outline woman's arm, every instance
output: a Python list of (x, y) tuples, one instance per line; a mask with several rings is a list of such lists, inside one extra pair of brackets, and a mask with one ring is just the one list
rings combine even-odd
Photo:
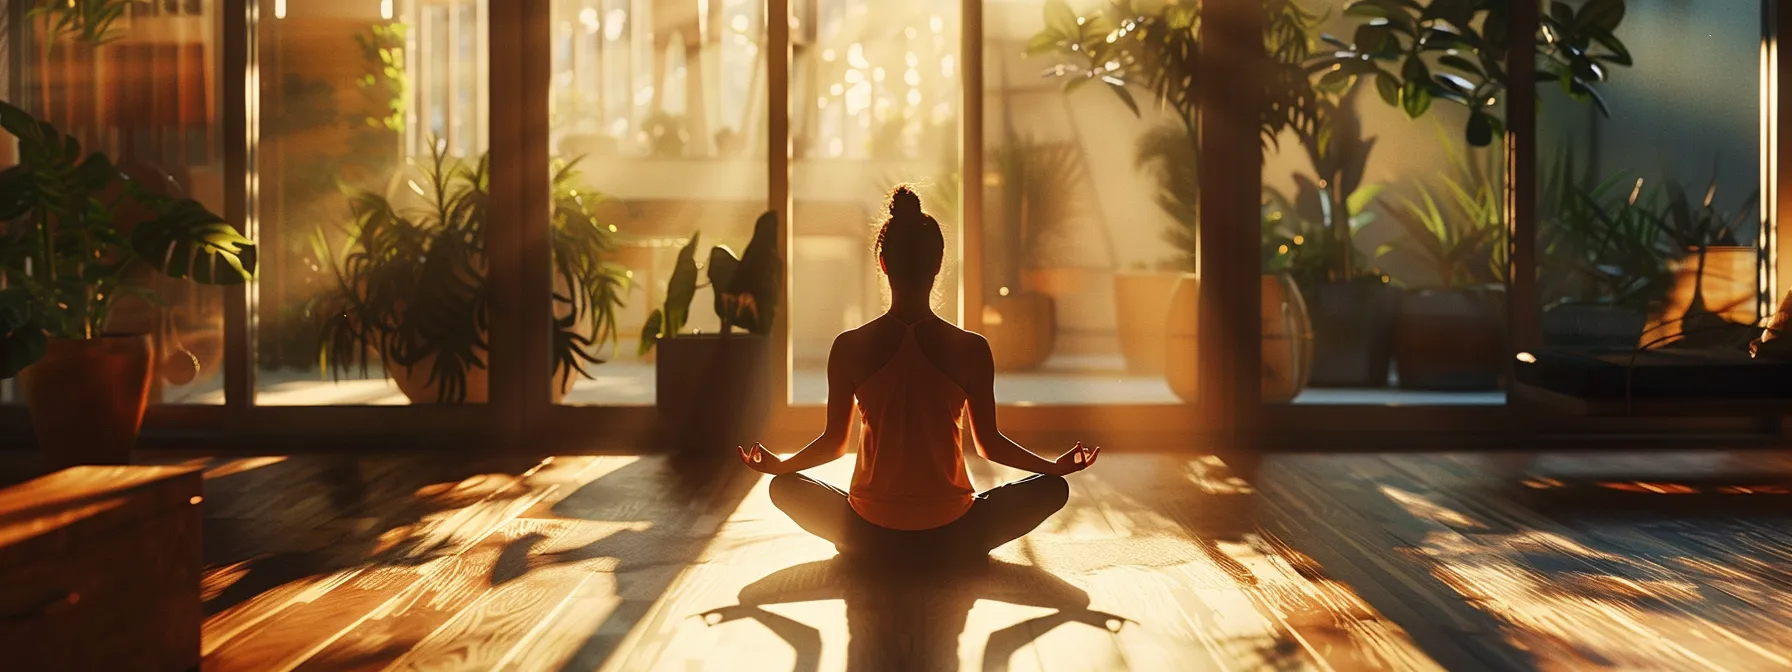
[(999, 431), (996, 418), (996, 404), (993, 385), (994, 381), (993, 356), (986, 339), (976, 334), (969, 362), (967, 395), (973, 434), (979, 455), (998, 464), (1034, 473), (1063, 475), (1067, 471), (1053, 461), (1035, 454), (1006, 437)]
[(796, 472), (820, 466), (842, 457), (846, 452), (850, 424), (855, 404), (856, 382), (853, 378), (850, 364), (853, 360), (845, 344), (846, 334), (836, 338), (830, 352), (827, 372), (829, 387), (825, 429), (821, 435), (772, 469), (779, 474)]

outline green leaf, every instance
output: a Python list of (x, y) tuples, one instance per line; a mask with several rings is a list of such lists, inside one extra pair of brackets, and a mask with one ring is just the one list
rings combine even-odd
[(1025, 49), (1025, 55), (1029, 57), (1036, 56), (1041, 54), (1054, 52), (1059, 50), (1064, 38), (1055, 31), (1048, 29), (1035, 34), (1028, 42)]
[(1480, 67), (1473, 62), (1461, 56), (1452, 54), (1447, 54), (1438, 58), (1439, 64), (1469, 73), (1473, 74), (1479, 77), (1485, 77), (1484, 73)]
[(739, 322), (738, 308), (740, 296), (733, 289), (734, 276), (742, 263), (726, 245), (718, 245), (711, 250), (707, 269), (707, 274), (713, 294), (714, 309), (725, 328)]
[(31, 209), (36, 201), (36, 189), (30, 172), (22, 166), (13, 166), (0, 172), (0, 221), (8, 221), (23, 215)]
[(1633, 65), (1633, 59), (1625, 44), (1610, 32), (1597, 30), (1587, 31), (1592, 39), (1611, 53), (1607, 55), (1602, 55), (1595, 57), (1605, 62), (1628, 67)]
[(1491, 144), (1494, 135), (1489, 115), (1479, 110), (1475, 110), (1470, 113), (1465, 133), (1468, 143), (1475, 147), (1485, 147)]
[(134, 251), (157, 269), (172, 278), (187, 278), (203, 284), (227, 285), (245, 283), (254, 276), (256, 264), (256, 243), (243, 236), (221, 218), (191, 199), (175, 200), (158, 201), (158, 215), (152, 220), (139, 224), (131, 233), (131, 244)]
[(1347, 212), (1353, 216), (1357, 215), (1367, 210), (1368, 206), (1372, 204), (1384, 189), (1386, 185), (1378, 184), (1369, 184), (1359, 188), (1346, 197)]
[(1401, 91), (1401, 105), (1408, 116), (1415, 119), (1422, 116), (1429, 109), (1432, 97), (1428, 88), (1424, 85), (1423, 80), (1407, 80)]
[(1401, 87), (1399, 80), (1390, 73), (1381, 70), (1376, 76), (1376, 84), (1378, 93), (1389, 106), (1400, 106)]
[(1396, 50), (1399, 46), (1389, 27), (1384, 24), (1364, 24), (1357, 28), (1354, 39), (1358, 49), (1364, 53), (1372, 55)]
[(664, 308), (664, 317), (661, 333), (669, 337), (677, 334), (684, 326), (688, 320), (690, 304), (696, 291), (698, 269), (695, 260), (695, 255), (701, 233), (693, 233), (692, 237), (678, 253), (672, 275), (667, 286), (667, 296)]
[(662, 336), (662, 330), (664, 316), (662, 310), (656, 309), (649, 314), (642, 330), (638, 346), (638, 356), (644, 356), (650, 352)]
[(13, 378), (25, 368), (41, 359), (47, 348), (47, 339), (45, 331), (33, 314), (31, 297), (25, 289), (15, 287), (0, 291), (0, 379)]

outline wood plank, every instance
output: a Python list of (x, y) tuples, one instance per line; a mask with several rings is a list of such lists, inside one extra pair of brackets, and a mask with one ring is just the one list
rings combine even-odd
[(453, 486), (419, 494), (442, 505), (467, 504), (421, 516), (417, 523), (389, 529), (372, 545), (370, 554), (352, 565), (319, 578), (305, 579), (286, 601), (257, 603), (252, 611), (231, 613), (228, 619), (207, 621), (207, 670), (274, 669), (295, 665), (392, 598), (392, 594), (417, 581), (430, 563), (462, 554), (515, 516), (577, 481), (598, 458), (549, 459), (514, 477), (497, 475), (475, 476)]
[[(1681, 532), (1665, 539), (1620, 518), (1590, 512), (1598, 523), (1582, 532), (1538, 514), (1476, 481), (1474, 465), (1442, 457), (1384, 460), (1392, 474), (1384, 477), (1422, 498), (1494, 522), (1494, 532), (1468, 531), (1455, 543), (1432, 554), (1441, 574), (1460, 590), (1472, 590), (1477, 605), (1500, 616), (1519, 637), (1563, 641), (1599, 660), (1622, 666), (1666, 664), (1721, 669), (1770, 669), (1792, 665), (1792, 649), (1784, 644), (1792, 635), (1785, 606), (1749, 604), (1727, 591), (1713, 588), (1698, 565), (1665, 566), (1652, 559), (1683, 557), (1699, 546), (1685, 542), (1699, 535), (1697, 522), (1649, 521), (1647, 527)], [(1716, 557), (1744, 573), (1726, 573), (1733, 590), (1761, 580), (1749, 574), (1750, 563), (1736, 563), (1742, 535), (1730, 533)], [(1791, 538), (1782, 534), (1764, 547), (1774, 562), (1792, 559), (1783, 551)], [(1482, 487), (1437, 488), (1438, 483), (1466, 483)], [(1721, 518), (1704, 523), (1721, 526), (1728, 522)], [(1411, 480), (1395, 481), (1402, 474)]]
[[(516, 572), (515, 579), (489, 583), (471, 602), (396, 658), (386, 670), (497, 670), (522, 657), (529, 641), (542, 638), (549, 621), (569, 603), (571, 596), (602, 573), (593, 571), (605, 563), (606, 558), (593, 558), (563, 563), (536, 564), (533, 559), (517, 553), (500, 561), (493, 574)], [(528, 547), (551, 543), (570, 531), (588, 540), (605, 535), (600, 526), (558, 521), (526, 519), (509, 522), (503, 535), (515, 539), (528, 538)], [(325, 665), (317, 669), (336, 669)]]
[(1525, 669), (1533, 658), (1514, 650), (1499, 639), (1498, 622), (1450, 597), (1451, 591), (1426, 572), (1427, 568), (1404, 557), (1403, 549), (1412, 548), (1440, 526), (1428, 527), (1378, 505), (1351, 476), (1351, 465), (1326, 456), (1275, 457), (1265, 464), (1260, 481), (1271, 529), (1298, 551), (1322, 563), (1328, 574), (1348, 583), (1375, 608), (1403, 627), (1429, 656), (1450, 670)]

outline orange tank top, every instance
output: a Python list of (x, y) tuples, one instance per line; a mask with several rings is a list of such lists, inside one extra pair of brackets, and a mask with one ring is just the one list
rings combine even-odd
[(914, 323), (909, 325), (895, 354), (879, 370), (858, 385), (855, 394), (863, 420), (860, 448), (849, 494), (850, 505), (864, 519), (882, 527), (900, 530), (922, 530), (943, 526), (962, 516), (972, 505), (973, 490), (962, 453), (962, 416), (968, 398), (960, 386), (927, 358), (916, 343)]

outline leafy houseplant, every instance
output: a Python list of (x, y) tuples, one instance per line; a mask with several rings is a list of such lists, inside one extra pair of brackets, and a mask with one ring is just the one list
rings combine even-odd
[[(415, 403), (483, 403), (487, 398), (487, 331), (491, 298), (487, 276), (486, 233), (490, 219), (487, 157), (468, 163), (448, 158), (444, 144), (437, 142), (422, 173), (425, 185), (412, 181), (407, 186), (423, 203), (415, 207), (393, 202), (393, 195), (364, 191), (353, 197), (349, 248), (339, 264), (321, 228), (315, 237), (318, 257), (332, 262), (336, 286), (318, 298), (311, 311), (322, 321), (319, 356), (326, 369), (338, 375), (357, 366), (363, 374), (376, 356), (404, 393)], [(574, 162), (557, 165), (552, 182), (551, 269), (554, 282), (553, 349), (556, 399), (570, 388), (575, 374), (590, 375), (584, 365), (601, 363), (596, 354), (605, 341), (616, 341), (615, 312), (622, 304), (629, 282), (626, 271), (607, 259), (614, 246), (611, 230), (599, 222), (591, 209), (595, 195), (578, 190)]]
[(1542, 175), (1539, 204), (1539, 290), (1542, 295), (1542, 327), (1545, 345), (1629, 350), (1640, 343), (1649, 312), (1657, 307), (1674, 281), (1669, 261), (1679, 254), (1665, 240), (1660, 222), (1666, 213), (1658, 193), (1641, 179), (1631, 182), (1621, 173), (1594, 184), (1580, 178), (1571, 154), (1563, 150)]
[(8, 223), (0, 244), (0, 273), (4, 273), (5, 289), (0, 289), (0, 377), (20, 376), (42, 449), (53, 466), (90, 462), (127, 463), (147, 404), (152, 366), (149, 336), (112, 334), (109, 316), (121, 297), (147, 294), (140, 270), (152, 269), (172, 278), (219, 285), (244, 283), (254, 275), (257, 246), (196, 201), (156, 196), (129, 181), (103, 153), (84, 154), (79, 141), (16, 107), (0, 101), (0, 125), (18, 140), (19, 164), (0, 172), (0, 220)]
[[(738, 258), (726, 245), (711, 248), (706, 269), (707, 285), (698, 285), (699, 268), (696, 258), (700, 236), (696, 234), (680, 249), (667, 288), (665, 305), (650, 314), (641, 334), (640, 349), (642, 356), (656, 348), (656, 407), (669, 442), (683, 451), (708, 453), (753, 441), (771, 412), (772, 391), (766, 385), (771, 353), (769, 336), (782, 298), (784, 265), (778, 254), (778, 221), (776, 212), (766, 212), (757, 219), (750, 242)], [(720, 334), (683, 334), (694, 295), (703, 286), (713, 290), (713, 307), (721, 323)]]
[[(1752, 337), (1759, 310), (1755, 276), (1759, 256), (1755, 246), (1740, 244), (1739, 231), (1754, 220), (1760, 194), (1752, 193), (1732, 212), (1720, 211), (1714, 204), (1719, 185), (1715, 176), (1704, 191), (1691, 193), (1670, 179), (1667, 185), (1667, 208), (1660, 222), (1665, 238), (1679, 258), (1676, 282), (1664, 308), (1663, 323), (1645, 333), (1643, 347), (1671, 343), (1679, 347), (1739, 347)], [(1719, 273), (1719, 266), (1730, 267)]]
[(996, 228), (987, 238), (1001, 243), (991, 247), (995, 264), (986, 281), (983, 334), (991, 340), (998, 370), (1022, 370), (1036, 368), (1048, 358), (1056, 344), (1056, 307), (1051, 296), (1039, 290), (1034, 274), (1044, 266), (1048, 244), (1065, 231), (1081, 206), (1077, 195), (1087, 174), (1080, 149), (1072, 143), (1046, 143), (1011, 134), (1006, 143), (993, 152), (991, 164), (1000, 179), (996, 196), (985, 201), (994, 211), (984, 219)]
[[(1432, 100), (1450, 100), (1471, 108), (1465, 133), (1471, 145), (1488, 145), (1504, 126), (1492, 107), (1504, 97), (1507, 0), (1352, 0), (1344, 14), (1357, 20), (1352, 43), (1316, 32), (1318, 17), (1293, 0), (1264, 0), (1266, 49), (1269, 59), (1262, 79), (1265, 97), (1257, 129), (1268, 145), (1286, 131), (1298, 137), (1333, 205), (1343, 203), (1354, 190), (1348, 172), (1358, 171), (1372, 143), (1359, 141), (1349, 98), (1364, 77), (1373, 79), (1378, 95), (1416, 119), (1430, 109)], [(1056, 53), (1066, 60), (1049, 72), (1070, 78), (1066, 90), (1101, 82), (1136, 112), (1139, 107), (1129, 87), (1145, 88), (1180, 116), (1191, 144), (1195, 136), (1200, 20), (1195, 3), (1168, 2), (1155, 12), (1140, 11), (1125, 0), (1111, 0), (1103, 10), (1080, 17), (1060, 0), (1047, 3), (1044, 28), (1029, 44), (1029, 53)], [(1325, 286), (1309, 285), (1319, 340), (1314, 384), (1383, 384), (1376, 383), (1382, 328), (1362, 330), (1361, 314), (1389, 313), (1398, 292), (1371, 281), (1356, 265), (1347, 210), (1331, 206), (1326, 219), (1331, 253)], [(1622, 0), (1593, 0), (1578, 10), (1556, 1), (1538, 27), (1538, 81), (1558, 81), (1572, 95), (1601, 104), (1595, 86), (1605, 79), (1609, 67), (1628, 65), (1631, 58), (1614, 33), (1624, 14)], [(1316, 52), (1315, 42), (1322, 40), (1329, 46)]]
[(1415, 188), (1416, 198), (1404, 198), (1392, 217), (1406, 232), (1404, 247), (1431, 262), (1435, 285), (1412, 286), (1402, 302), (1393, 336), (1400, 386), (1415, 389), (1459, 391), (1497, 389), (1505, 363), (1504, 314), (1504, 262), (1502, 201), (1497, 189), (1498, 168), (1491, 153), (1454, 154), (1453, 173), (1440, 176), (1435, 187), (1422, 181)]

